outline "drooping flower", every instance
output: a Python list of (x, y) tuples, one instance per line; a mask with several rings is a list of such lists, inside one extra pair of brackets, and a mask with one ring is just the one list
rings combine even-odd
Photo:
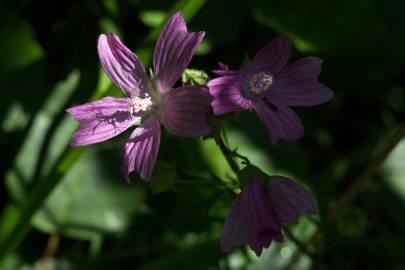
[(232, 71), (225, 65), (220, 62), (220, 69), (213, 72), (221, 76), (212, 80), (208, 84), (210, 93), (214, 98), (211, 104), (216, 115), (253, 109), (266, 126), (266, 127), (274, 144), (280, 138), (287, 140), (295, 140), (303, 135), (304, 129), (300, 120), (289, 106), (310, 106), (324, 103), (333, 97), (333, 92), (323, 84), (318, 82), (317, 78), (321, 71), (322, 60), (317, 57), (305, 57), (290, 65), (286, 65), (291, 52), (291, 43), (287, 37), (277, 37), (258, 51), (251, 62), (240, 70)]
[(211, 98), (206, 88), (195, 86), (183, 86), (173, 89), (174, 83), (179, 79), (186, 68), (205, 34), (204, 32), (188, 32), (182, 15), (179, 11), (169, 19), (162, 31), (155, 47), (153, 58), (153, 77), (149, 80), (143, 65), (135, 54), (122, 44), (119, 38), (112, 33), (99, 35), (98, 44), (98, 53), (102, 66), (112, 82), (124, 91), (126, 97), (122, 98), (106, 97), (97, 101), (69, 108), (67, 111), (82, 124), (72, 139), (71, 146), (80, 146), (93, 144), (107, 140), (118, 135), (133, 125), (140, 125), (133, 132), (125, 146), (123, 165), (123, 170), (126, 180), (129, 181), (129, 174), (133, 171), (138, 171), (142, 180), (148, 180), (151, 176), (157, 155), (160, 142), (160, 120), (168, 131), (178, 136), (189, 137), (207, 135), (210, 131), (205, 114), (210, 110)]
[(299, 215), (305, 213), (313, 213), (315, 214), (319, 212), (317, 201), (307, 190), (291, 180), (287, 178), (279, 176), (272, 176), (266, 182), (262, 182), (258, 175), (255, 175), (252, 181), (246, 185), (234, 201), (228, 213), (224, 226), (220, 244), (222, 251), (228, 252), (237, 247), (247, 243), (257, 256), (261, 255), (263, 248), (268, 248), (273, 240), (279, 242), (283, 242), (283, 235), (281, 229), (281, 224), (294, 224), (298, 223)]

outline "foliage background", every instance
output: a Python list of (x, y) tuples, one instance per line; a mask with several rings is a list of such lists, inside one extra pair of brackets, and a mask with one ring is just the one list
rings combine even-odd
[[(28, 1), (21, 0), (0, 2), (0, 161), (1, 184), (0, 191), (0, 269), (301, 269), (404, 269), (405, 153), (404, 127), (405, 105), (404, 74), (405, 68), (404, 1), (382, 0), (298, 1), (255, 0), (249, 1), (221, 0), (194, 0), (186, 1), (140, 0)], [(149, 67), (154, 44), (162, 24), (175, 10), (182, 10), (192, 31), (206, 30), (206, 37), (190, 67), (210, 72), (221, 60), (235, 69), (264, 44), (280, 33), (290, 36), (294, 44), (292, 60), (308, 55), (315, 55), (325, 59), (320, 79), (336, 92), (332, 101), (317, 107), (296, 109), (306, 128), (306, 136), (295, 142), (272, 145), (262, 124), (253, 114), (242, 113), (225, 121), (228, 147), (238, 149), (267, 173), (291, 176), (312, 190), (318, 199), (322, 212), (320, 217), (303, 217), (298, 225), (287, 228), (285, 243), (272, 245), (259, 260), (246, 247), (229, 254), (220, 253), (218, 242), (223, 222), (234, 195), (222, 186), (233, 175), (213, 140), (175, 138), (165, 131), (151, 187), (133, 176), (133, 185), (127, 186), (121, 174), (122, 147), (129, 133), (107, 142), (74, 150), (68, 147), (69, 140), (77, 125), (64, 111), (67, 107), (106, 95), (122, 95), (101, 72), (96, 52), (97, 37), (101, 32), (114, 31)]]

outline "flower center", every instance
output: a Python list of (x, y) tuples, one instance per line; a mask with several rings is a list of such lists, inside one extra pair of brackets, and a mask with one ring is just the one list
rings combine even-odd
[(260, 72), (252, 75), (251, 75), (249, 83), (250, 89), (253, 92), (257, 94), (260, 94), (267, 90), (271, 85), (273, 82), (273, 76), (269, 73), (264, 72)]
[(137, 113), (146, 111), (151, 109), (153, 103), (152, 102), (151, 98), (147, 93), (144, 98), (138, 97), (139, 96), (131, 97), (129, 104), (129, 110), (131, 114), (135, 114)]

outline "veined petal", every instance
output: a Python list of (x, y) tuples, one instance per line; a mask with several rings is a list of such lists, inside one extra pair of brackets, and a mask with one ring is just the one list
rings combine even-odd
[(252, 103), (252, 106), (260, 118), (265, 124), (274, 145), (280, 137), (288, 141), (294, 140), (300, 138), (304, 133), (304, 128), (301, 121), (291, 108), (287, 106), (272, 105), (271, 108), (263, 101)]
[(70, 114), (77, 120), (79, 121), (81, 125), (78, 131), (74, 135), (71, 142), (71, 146), (80, 146), (92, 144), (104, 141), (116, 136), (132, 125), (133, 119), (128, 110), (128, 106), (129, 98), (120, 98), (106, 97), (100, 100), (72, 107), (66, 110)]
[(134, 53), (131, 52), (120, 40), (115, 34), (111, 33), (106, 35), (100, 34), (98, 41), (98, 52), (101, 63), (105, 71), (113, 83), (115, 84), (131, 96), (137, 96), (149, 91), (150, 87), (150, 83), (143, 65)]
[(134, 130), (125, 146), (125, 149), (123, 163), (123, 171), (127, 182), (130, 182), (129, 174), (133, 171), (139, 172), (141, 179), (147, 181), (151, 176), (155, 163), (160, 143), (160, 123), (158, 117), (151, 117), (150, 119)]
[(280, 229), (280, 225), (271, 207), (271, 203), (269, 199), (266, 191), (266, 187), (256, 178), (249, 184), (245, 186), (242, 192), (242, 200), (244, 208), (244, 211), (249, 229), (257, 236), (264, 230), (270, 228), (276, 230)]
[(323, 61), (317, 57), (306, 57), (299, 60), (293, 64), (285, 67), (274, 79), (274, 83), (266, 93), (266, 98), (270, 101), (280, 104), (283, 104), (293, 106), (309, 106), (321, 104), (331, 99), (334, 95), (333, 91), (317, 80), (317, 78), (321, 71), (321, 65)]
[(163, 93), (167, 92), (180, 77), (188, 65), (198, 46), (202, 40), (206, 32), (188, 32), (182, 13), (177, 11), (168, 21), (162, 31), (156, 44), (154, 52), (153, 67), (154, 65), (154, 75), (160, 91)]
[(254, 57), (251, 63), (250, 62), (247, 69), (259, 71), (265, 70), (271, 72), (272, 74), (282, 69), (286, 64), (291, 53), (291, 48), (292, 48), (290, 40), (284, 36), (279, 36), (267, 44), (258, 51)]
[(199, 86), (183, 86), (169, 92), (166, 98), (162, 115), (163, 125), (173, 134), (184, 137), (190, 137), (208, 135), (210, 132), (210, 128), (207, 121), (207, 114), (210, 109), (211, 96), (209, 94), (207, 89)]
[(242, 202), (241, 195), (238, 195), (231, 206), (224, 224), (223, 230), (220, 242), (221, 250), (225, 252), (229, 252), (235, 248), (249, 242), (250, 238), (255, 238), (255, 236), (251, 234), (247, 226), (246, 221), (246, 216), (245, 216)]
[(312, 194), (300, 185), (285, 177), (277, 176), (272, 176), (269, 180), (268, 187), (267, 187), (269, 196), (272, 203), (272, 207), (276, 215), (281, 223), (295, 224), (298, 223), (298, 219), (300, 214), (308, 213), (315, 214), (319, 213), (319, 209), (317, 201)]
[(241, 82), (241, 76), (237, 75), (235, 76), (223, 76), (209, 81), (207, 85), (210, 93), (214, 98), (211, 104), (213, 110), (216, 115), (220, 115), (231, 112), (235, 112), (242, 111), (248, 109), (250, 104), (249, 100), (245, 98), (242, 94), (240, 86)]

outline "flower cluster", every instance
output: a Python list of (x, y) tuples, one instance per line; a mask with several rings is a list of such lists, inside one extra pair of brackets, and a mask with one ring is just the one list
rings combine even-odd
[[(206, 117), (210, 112), (219, 115), (246, 110), (254, 110), (265, 125), (274, 144), (281, 138), (287, 140), (294, 140), (302, 136), (304, 131), (302, 123), (290, 106), (310, 106), (323, 103), (333, 97), (333, 92), (316, 79), (320, 73), (322, 60), (316, 57), (306, 57), (290, 65), (286, 65), (291, 52), (291, 44), (287, 37), (278, 37), (258, 51), (251, 62), (239, 70), (229, 70), (228, 66), (221, 63), (219, 70), (212, 71), (220, 76), (208, 82), (207, 87), (203, 86), (185, 85), (175, 88), (175, 84), (187, 67), (204, 36), (204, 32), (188, 32), (183, 16), (179, 11), (169, 19), (158, 38), (153, 55), (153, 73), (149, 79), (143, 65), (135, 54), (128, 49), (114, 33), (102, 34), (98, 40), (98, 52), (101, 64), (106, 73), (113, 83), (124, 91), (125, 98), (105, 97), (100, 100), (72, 107), (66, 111), (82, 124), (71, 140), (71, 146), (83, 146), (97, 143), (113, 138), (133, 126), (137, 126), (125, 144), (122, 168), (125, 178), (129, 182), (131, 172), (136, 171), (144, 181), (150, 179), (157, 156), (160, 143), (161, 123), (170, 133), (183, 137), (196, 137), (210, 134), (210, 127)], [(318, 213), (318, 206), (315, 198), (306, 190), (288, 178), (277, 176), (266, 176), (256, 167), (249, 165), (243, 171), (250, 170), (249, 177), (242, 173), (238, 173), (242, 190), (233, 203), (226, 219), (221, 240), (221, 249), (226, 252), (245, 243), (259, 256), (264, 248), (269, 247), (272, 241), (284, 241), (281, 229), (282, 224), (296, 224), (301, 213)]]

